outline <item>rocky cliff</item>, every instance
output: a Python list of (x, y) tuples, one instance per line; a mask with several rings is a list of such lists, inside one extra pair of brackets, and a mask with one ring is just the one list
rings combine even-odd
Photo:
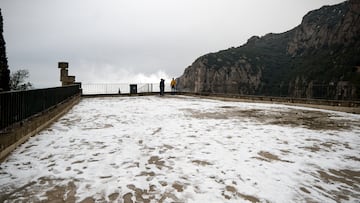
[(183, 91), (202, 92), (246, 94), (317, 98), (340, 99), (360, 99), (360, 0), (350, 0), (334, 6), (325, 6), (317, 10), (312, 11), (305, 15), (301, 24), (288, 32), (277, 34), (270, 33), (262, 37), (255, 36), (250, 38), (247, 43), (242, 46), (204, 55), (198, 58), (192, 65), (185, 69), (184, 74), (178, 78), (178, 88)]

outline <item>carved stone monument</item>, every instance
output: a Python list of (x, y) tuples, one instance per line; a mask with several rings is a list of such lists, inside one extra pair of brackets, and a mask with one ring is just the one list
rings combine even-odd
[(68, 73), (68, 62), (59, 62), (58, 64), (58, 68), (60, 68), (60, 81), (62, 82), (62, 86), (64, 86), (71, 85), (75, 83), (75, 76), (69, 76)]

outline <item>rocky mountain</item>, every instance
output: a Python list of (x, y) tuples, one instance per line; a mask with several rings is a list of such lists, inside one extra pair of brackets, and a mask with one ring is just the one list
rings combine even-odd
[(184, 74), (177, 79), (178, 88), (183, 91), (222, 93), (301, 97), (335, 99), (360, 99), (360, 0), (350, 0), (334, 6), (326, 6), (310, 12), (304, 16), (301, 24), (288, 32), (277, 34), (271, 33), (261, 37), (253, 36), (242, 46), (204, 55), (195, 60), (192, 65), (185, 69)]

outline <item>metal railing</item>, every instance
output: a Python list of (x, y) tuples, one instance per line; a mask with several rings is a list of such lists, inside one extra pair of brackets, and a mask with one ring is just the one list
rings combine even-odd
[(18, 91), (0, 92), (0, 131), (9, 126), (13, 124), (21, 121), (30, 117), (46, 110), (64, 101), (73, 96), (81, 93), (81, 89), (79, 85), (70, 85), (72, 86), (59, 87), (42, 89), (38, 89), (23, 91)]
[[(301, 98), (306, 99), (342, 100), (360, 101), (360, 86), (352, 85), (339, 85), (307, 84), (302, 86), (276, 85), (272, 85), (257, 87), (252, 87), (248, 85), (236, 84), (216, 84), (212, 83), (210, 84), (203, 84), (188, 88), (187, 87), (177, 88), (177, 92), (192, 93), (228, 94), (247, 95), (277, 97)], [(122, 94), (126, 94), (130, 93), (130, 83), (121, 83), (115, 84), (83, 84), (83, 95)], [(137, 93), (160, 92), (159, 83), (135, 83), (137, 86)], [(169, 83), (165, 83), (165, 92), (170, 92), (171, 88)]]
[[(111, 83), (107, 84), (103, 83), (96, 83), (92, 84), (82, 84), (82, 91), (83, 95), (100, 95), (119, 94), (126, 94), (130, 93), (130, 83)], [(160, 91), (159, 84), (160, 83), (132, 83), (131, 85), (133, 84), (137, 86), (137, 93), (143, 93), (158, 92)], [(170, 83), (166, 83), (165, 86), (165, 91), (171, 91)]]

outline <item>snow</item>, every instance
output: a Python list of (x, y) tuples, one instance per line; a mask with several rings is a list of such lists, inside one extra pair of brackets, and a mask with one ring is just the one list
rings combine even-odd
[(98, 202), (128, 202), (127, 196), (133, 201), (168, 202), (325, 202), (355, 202), (360, 200), (360, 115), (285, 105), (238, 102), (229, 102), (191, 97), (168, 95), (164, 97), (153, 96), (141, 97), (85, 98), (68, 113), (51, 126), (30, 139), (14, 151), (0, 166), (0, 199), (5, 201), (22, 200), (33, 201), (75, 198), (77, 202), (88, 199)]

